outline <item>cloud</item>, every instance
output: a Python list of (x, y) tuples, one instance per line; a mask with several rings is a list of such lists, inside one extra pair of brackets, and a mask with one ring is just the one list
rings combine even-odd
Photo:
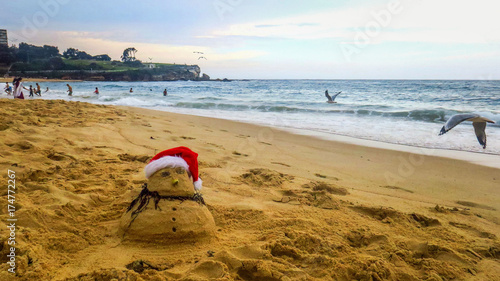
[(270, 38), (281, 38), (301, 40), (334, 39), (341, 41), (351, 41), (360, 33), (377, 33), (377, 42), (420, 42), (443, 43), (500, 43), (500, 18), (497, 14), (497, 4), (494, 0), (462, 1), (444, 0), (440, 1), (420, 0), (393, 0), (391, 1), (381, 1), (376, 4), (365, 4), (358, 6), (352, 6), (297, 16), (235, 24), (213, 31), (212, 35), (219, 37), (236, 36)]

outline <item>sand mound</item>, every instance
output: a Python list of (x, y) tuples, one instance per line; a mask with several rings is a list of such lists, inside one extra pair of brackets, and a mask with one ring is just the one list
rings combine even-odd
[(340, 195), (348, 195), (349, 193), (345, 188), (337, 187), (331, 184), (330, 184), (323, 182), (311, 182), (308, 184), (306, 184), (301, 187), (311, 189), (314, 191), (325, 191), (331, 194)]
[(135, 155), (131, 155), (126, 153), (124, 154), (119, 154), (118, 157), (121, 161), (132, 162), (137, 161), (142, 163), (146, 163), (152, 158), (149, 156), (145, 155), (139, 156)]
[(260, 186), (280, 186), (286, 181), (293, 180), (293, 177), (288, 175), (271, 170), (267, 169), (257, 168), (259, 169), (251, 169), (247, 172), (241, 175), (240, 177), (242, 181), (251, 185)]

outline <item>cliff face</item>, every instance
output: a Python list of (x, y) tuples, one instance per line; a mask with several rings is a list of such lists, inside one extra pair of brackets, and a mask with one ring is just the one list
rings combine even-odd
[(195, 65), (172, 65), (174, 66), (162, 67), (155, 70), (144, 77), (144, 80), (149, 81), (166, 81), (187, 80), (198, 80), (200, 77), (200, 73), (201, 71), (199, 66)]
[(11, 72), (10, 76), (18, 76), (34, 78), (41, 78), (68, 79), (87, 80), (110, 81), (167, 81), (190, 80), (196, 81), (203, 80), (210, 80), (209, 76), (205, 74), (200, 77), (201, 71), (200, 67), (197, 65), (162, 65), (155, 68), (143, 68), (135, 70), (118, 71), (96, 70), (57, 70), (29, 71)]

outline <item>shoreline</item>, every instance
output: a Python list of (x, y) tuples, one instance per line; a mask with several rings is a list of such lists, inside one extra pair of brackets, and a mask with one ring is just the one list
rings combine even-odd
[(349, 143), (357, 145), (382, 149), (399, 151), (428, 156), (439, 157), (464, 161), (474, 164), (482, 166), (500, 169), (500, 155), (470, 151), (464, 151), (452, 149), (432, 148), (423, 147), (392, 143), (374, 140), (365, 139), (342, 135), (321, 132), (310, 130), (306, 130), (291, 128), (282, 128), (296, 134), (301, 134), (331, 141), (338, 142)]
[[(165, 112), (171, 114), (176, 114), (204, 118), (208, 118), (239, 123), (246, 124), (285, 131), (295, 135), (301, 135), (328, 141), (337, 142), (379, 149), (411, 153), (419, 155), (445, 158), (464, 161), (473, 164), (493, 168), (500, 169), (500, 155), (470, 151), (464, 151), (452, 149), (432, 148), (407, 145), (353, 137), (344, 135), (323, 132), (312, 130), (283, 127), (275, 127), (262, 124), (219, 118), (188, 114), (172, 112), (164, 110), (144, 108), (140, 107), (113, 105), (104, 105), (107, 106), (122, 108), (151, 110), (157, 112)], [(12, 96), (6, 96), (2, 94), (0, 98), (12, 99)], [(75, 80), (71, 82), (81, 82), (83, 81)], [(61, 81), (51, 81), (54, 82), (63, 82)], [(60, 99), (55, 99), (58, 100), (68, 100)], [(67, 101), (69, 102), (76, 102), (74, 101)]]
[(120, 106), (116, 105), (116, 107), (135, 109), (142, 109), (173, 114), (203, 118), (209, 118), (224, 121), (228, 121), (245, 124), (248, 124), (264, 128), (268, 128), (288, 132), (294, 135), (300, 135), (337, 143), (342, 143), (385, 150), (390, 150), (415, 154), (426, 156), (437, 157), (465, 161), (472, 164), (493, 168), (500, 169), (500, 156), (495, 154), (484, 153), (469, 151), (464, 151), (451, 149), (431, 148), (392, 143), (375, 140), (366, 139), (337, 134), (316, 131), (312, 130), (283, 127), (276, 127), (255, 123), (219, 118), (172, 112), (163, 110), (151, 109), (129, 106)]

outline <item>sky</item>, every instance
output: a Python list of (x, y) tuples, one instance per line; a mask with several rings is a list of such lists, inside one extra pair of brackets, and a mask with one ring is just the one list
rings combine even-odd
[(250, 79), (500, 79), (500, 18), (498, 14), (500, 4), (493, 0), (460, 1), (452, 0), (339, 0), (145, 0), (141, 1), (119, 0), (0, 0), (4, 9), (0, 17), (0, 29), (7, 29), (10, 44), (26, 43), (58, 46), (61, 52), (71, 47), (83, 50), (93, 55), (108, 54), (118, 61), (125, 48), (134, 47), (138, 50), (136, 57), (144, 62), (155, 62), (185, 64), (198, 64), (202, 70), (213, 78)]

